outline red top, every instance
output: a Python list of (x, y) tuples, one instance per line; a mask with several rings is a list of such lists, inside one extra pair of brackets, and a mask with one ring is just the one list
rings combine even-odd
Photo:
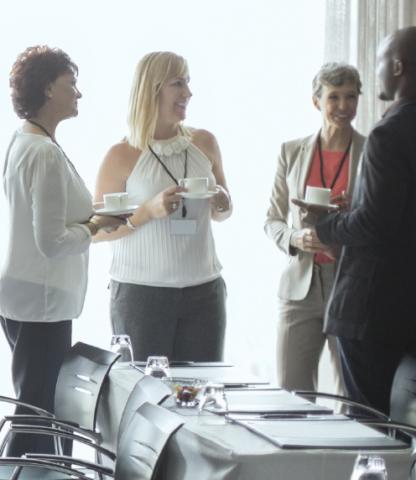
[[(326, 185), (326, 188), (329, 188), (335, 176), (340, 164), (342, 158), (345, 152), (341, 151), (330, 151), (322, 150), (324, 170), (324, 177)], [(310, 169), (306, 182), (305, 187), (308, 186), (323, 187), (320, 172), (320, 162), (318, 148), (315, 148), (315, 150)], [(343, 165), (337, 180), (331, 191), (331, 199), (342, 194), (342, 192), (346, 190), (348, 185), (349, 161), (349, 154)], [(317, 253), (314, 257), (315, 263), (329, 263), (334, 261), (323, 253)]]

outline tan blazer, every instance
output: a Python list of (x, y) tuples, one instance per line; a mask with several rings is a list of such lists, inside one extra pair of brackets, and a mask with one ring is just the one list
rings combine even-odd
[[(292, 198), (304, 198), (305, 183), (310, 169), (318, 133), (308, 137), (287, 142), (282, 144), (277, 166), (274, 184), (265, 226), (265, 230), (268, 236), (274, 241), (278, 248), (288, 255), (288, 263), (282, 273), (278, 291), (279, 298), (286, 300), (300, 300), (306, 297), (311, 283), (313, 267), (313, 254), (290, 248), (290, 238), (293, 232), (304, 227), (300, 217), (300, 209), (291, 202)], [(347, 193), (352, 194), (353, 189), (365, 137), (354, 131), (350, 155)], [(287, 223), (291, 217), (291, 226)]]

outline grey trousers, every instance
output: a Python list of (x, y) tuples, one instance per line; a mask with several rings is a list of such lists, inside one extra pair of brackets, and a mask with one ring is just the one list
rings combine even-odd
[(191, 361), (219, 361), (223, 359), (223, 353), (226, 319), (225, 301), (226, 297), (226, 286), (221, 277), (204, 284), (190, 287), (180, 288), (153, 287), (119, 282), (112, 280), (110, 284), (111, 294), (111, 301), (110, 310), (113, 334), (128, 334), (131, 338), (135, 360), (146, 360), (149, 355), (166, 355), (170, 360)]
[(298, 301), (291, 301), (279, 300), (279, 319), (277, 337), (277, 383), (287, 390), (318, 390), (318, 371), (320, 358), (326, 341), (327, 340), (337, 393), (343, 392), (339, 354), (335, 337), (327, 336), (323, 333), (323, 326), (325, 309), (333, 284), (335, 268), (333, 264), (315, 264), (310, 288), (306, 297)]

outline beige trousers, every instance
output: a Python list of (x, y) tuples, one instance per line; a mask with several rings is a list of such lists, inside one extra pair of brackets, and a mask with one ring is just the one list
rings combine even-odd
[(337, 350), (335, 337), (327, 336), (322, 333), (325, 309), (333, 284), (335, 269), (334, 264), (315, 264), (310, 289), (305, 299), (298, 301), (279, 300), (279, 319), (277, 337), (277, 380), (279, 385), (288, 390), (318, 390), (318, 369), (321, 356), (326, 341), (328, 342), (331, 364), (334, 373), (336, 393), (343, 394), (339, 356)]

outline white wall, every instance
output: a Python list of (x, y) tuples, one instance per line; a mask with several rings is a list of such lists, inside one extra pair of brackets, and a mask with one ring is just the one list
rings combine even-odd
[[(228, 285), (228, 323), (226, 359), (249, 365), (251, 370), (272, 376), (274, 372), (274, 352), (276, 313), (275, 295), (279, 273), (285, 260), (263, 233), (263, 224), (275, 168), (277, 152), (282, 141), (311, 133), (319, 127), (320, 117), (311, 104), (311, 81), (323, 58), (325, 0), (291, 2), (284, 0), (117, 0), (75, 0), (68, 2), (46, 0), (9, 2), (0, 19), (0, 34), (2, 49), (0, 60), (0, 154), (3, 158), (11, 133), (19, 123), (12, 110), (9, 98), (8, 73), (18, 53), (30, 45), (43, 43), (65, 49), (79, 66), (79, 87), (84, 96), (79, 103), (79, 118), (65, 122), (58, 129), (58, 140), (92, 190), (99, 164), (107, 148), (125, 134), (125, 117), (129, 88), (135, 64), (145, 53), (155, 50), (172, 50), (186, 57), (190, 67), (193, 96), (188, 112), (188, 124), (209, 129), (216, 135), (222, 150), (226, 174), (235, 207), (232, 219), (214, 226), (219, 257), (224, 267), (224, 276)], [(109, 261), (107, 245), (92, 246), (89, 289), (83, 316), (75, 322), (74, 338), (106, 347), (109, 340), (107, 273)], [(10, 361), (6, 344), (0, 335), (0, 375), (3, 393), (7, 393)], [(7, 209), (2, 195), (0, 201), (0, 255), (4, 254), (7, 237)]]

